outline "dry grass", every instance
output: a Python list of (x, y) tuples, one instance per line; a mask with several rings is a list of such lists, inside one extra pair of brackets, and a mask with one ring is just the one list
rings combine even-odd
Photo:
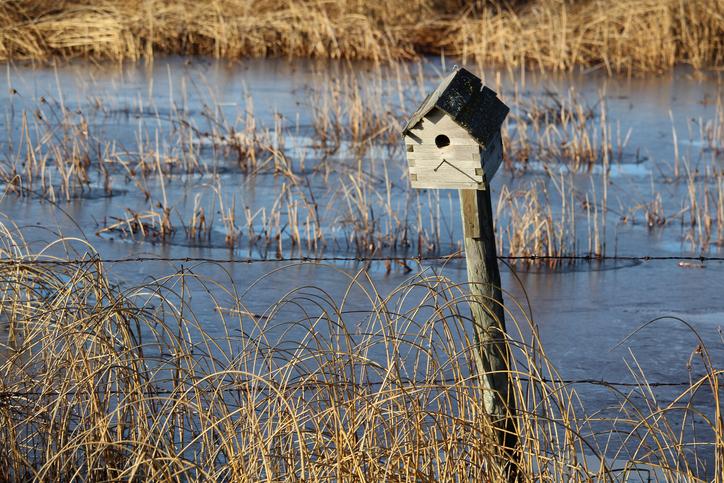
[(200, 54), (226, 58), (273, 56), (361, 59), (386, 61), (444, 52), (483, 64), (495, 63), (512, 68), (524, 65), (547, 70), (600, 67), (612, 71), (657, 71), (681, 62), (700, 68), (724, 65), (724, 7), (721, 0), (665, 0), (605, 1), (535, 0), (515, 2), (480, 1), (475, 2), (419, 0), (408, 2), (366, 2), (358, 0), (314, 0), (275, 2), (267, 0), (218, 0), (210, 2), (155, 0), (98, 1), (6, 1), (0, 2), (0, 60), (81, 57), (118, 59), (149, 59), (158, 54)]
[(577, 2), (540, 0), (529, 2), (520, 10), (483, 10), (479, 18), (462, 23), (453, 45), (459, 46), (455, 51), (467, 59), (481, 63), (494, 62), (510, 66), (527, 66), (536, 69), (566, 71), (578, 66), (605, 68), (609, 72), (654, 71), (668, 68), (681, 61), (697, 67), (720, 66), (724, 63), (724, 5), (720, 0), (704, 1), (662, 0), (607, 1), (597, 0)]
[[(560, 201), (561, 208), (560, 215), (554, 217), (553, 206), (559, 204), (550, 200), (546, 185), (541, 179), (512, 192), (507, 186), (503, 187), (498, 200), (496, 218), (498, 225), (498, 244), (506, 251), (502, 254), (517, 257), (544, 256), (552, 257), (577, 255), (577, 238), (575, 225), (576, 205), (574, 197), (574, 191), (561, 176), (560, 184), (561, 190), (557, 197)], [(553, 267), (561, 263), (560, 260), (551, 259), (548, 263)], [(602, 255), (594, 252), (589, 249), (589, 255)]]
[[(217, 104), (213, 87), (201, 85), (190, 95), (182, 81), (179, 99), (195, 94), (209, 99), (196, 116), (183, 104), (170, 103), (166, 114), (144, 110), (143, 103), (120, 107), (122, 114), (140, 119), (133, 139), (118, 140), (102, 126), (118, 112), (111, 96), (95, 98), (90, 106), (72, 109), (49, 97), (25, 104), (25, 91), (11, 96), (11, 112), (16, 102), (24, 107), (13, 118), (20, 128), (9, 137), (6, 154), (0, 161), (0, 177), (9, 193), (37, 195), (55, 202), (137, 189), (146, 203), (115, 207), (96, 232), (114, 236), (171, 242), (184, 235), (191, 243), (253, 249), (263, 256), (287, 254), (290, 249), (311, 256), (338, 249), (363, 254), (403, 251), (423, 255), (455, 252), (459, 238), (446, 220), (458, 218), (452, 199), (440, 199), (440, 193), (409, 190), (399, 139), (400, 121), (427, 91), (422, 62), (375, 68), (368, 73), (346, 68), (328, 78), (308, 96), (312, 122), (302, 133), (293, 113), (275, 113), (267, 124), (256, 117), (250, 94), (244, 103), (224, 111)], [(546, 89), (543, 95), (526, 96), (522, 80), (505, 99), (513, 110), (503, 126), (506, 168), (515, 178), (519, 174), (542, 178), (553, 189), (548, 196), (540, 183), (512, 186), (501, 193), (497, 225), (501, 254), (519, 256), (534, 254), (604, 256), (616, 217), (611, 215), (608, 171), (621, 165), (624, 154), (630, 152), (631, 130), (623, 133), (618, 122), (609, 117), (605, 90), (600, 90), (598, 102), (586, 101), (573, 87), (562, 92)], [(692, 251), (706, 253), (724, 243), (724, 200), (719, 163), (724, 110), (719, 96), (708, 101), (714, 104), (713, 118), (690, 120), (688, 142), (673, 132), (674, 151), (661, 174), (666, 182), (686, 181), (688, 189), (675, 192), (680, 206), (663, 205), (660, 192), (642, 195), (618, 191), (613, 201), (623, 223), (639, 223), (638, 213), (652, 230), (681, 220), (683, 238)], [(279, 184), (265, 200), (248, 206), (230, 190), (229, 179), (218, 167), (237, 173), (248, 187), (263, 181), (258, 175), (273, 175)], [(183, 174), (196, 177), (191, 206), (179, 196), (177, 183)], [(568, 174), (589, 175), (590, 182), (574, 186)]]
[[(99, 261), (75, 265), (33, 263), (59, 259), (29, 254), (18, 237), (2, 226), (0, 305), (3, 335), (0, 360), (0, 476), (6, 480), (138, 479), (159, 481), (248, 480), (499, 481), (506, 462), (505, 449), (499, 446), (482, 405), (482, 388), (472, 371), (469, 303), (466, 287), (434, 274), (419, 274), (390, 293), (379, 293), (363, 271), (351, 278), (341, 301), (313, 285), (290, 291), (260, 315), (245, 307), (245, 295), (230, 283), (211, 282), (186, 270), (144, 286), (118, 290)], [(670, 403), (659, 402), (646, 383), (621, 397), (615, 416), (588, 418), (572, 387), (563, 383), (547, 360), (525, 311), (508, 300), (509, 332), (515, 358), (512, 375), (516, 393), (519, 469), (521, 481), (607, 481), (618, 475), (609, 464), (616, 458), (654, 466), (670, 481), (699, 481), (693, 455), (708, 454), (708, 471), (721, 474), (723, 439), (717, 390), (719, 373), (703, 347), (699, 353), (706, 371)], [(716, 413), (699, 419), (694, 398), (713, 402)], [(200, 290), (213, 312), (204, 309), (189, 297)], [(691, 417), (700, 422), (693, 443)], [(601, 426), (616, 427), (611, 439)], [(607, 458), (601, 469), (593, 469), (604, 454)]]

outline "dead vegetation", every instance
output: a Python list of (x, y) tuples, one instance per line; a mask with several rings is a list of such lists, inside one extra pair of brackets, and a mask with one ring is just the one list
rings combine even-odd
[(358, 59), (390, 61), (410, 58), (425, 54), (461, 55), (465, 62), (492, 63), (512, 69), (524, 66), (540, 70), (604, 69), (609, 72), (661, 71), (681, 62), (698, 68), (721, 67), (724, 63), (724, 7), (719, 0), (696, 1), (668, 0), (603, 1), (541, 0), (506, 2), (479, 0), (474, 2), (419, 0), (408, 2), (364, 2), (356, 0), (277, 2), (266, 0), (217, 0), (210, 2), (156, 0), (146, 1), (135, 0), (90, 2), (82, 0), (55, 2), (36, 0), (31, 2), (9, 1), (0, 2), (0, 60), (41, 59), (79, 57), (98, 59), (149, 59), (162, 54), (199, 54), (225, 58), (277, 56)]
[[(393, 67), (377, 67), (368, 73), (347, 69), (324, 74), (323, 86), (309, 91), (310, 125), (301, 128), (293, 113), (275, 113), (266, 122), (256, 117), (251, 92), (232, 108), (219, 106), (212, 86), (198, 84), (191, 93), (185, 80), (168, 106), (149, 106), (142, 98), (127, 106), (114, 106), (112, 98), (97, 97), (83, 107), (70, 107), (61, 100), (42, 97), (35, 103), (21, 91), (11, 95), (8, 122), (20, 124), (8, 140), (0, 166), (0, 176), (8, 193), (41, 197), (57, 203), (87, 196), (114, 196), (115, 190), (137, 190), (146, 203), (120, 207), (103, 219), (96, 231), (103, 235), (163, 242), (185, 239), (185, 243), (254, 250), (258, 255), (281, 257), (290, 250), (313, 256), (328, 250), (372, 254), (396, 252), (426, 256), (458, 251), (459, 245), (452, 220), (458, 219), (452, 198), (409, 189), (399, 144), (400, 122), (425, 94), (428, 81), (423, 63), (403, 63)], [(541, 95), (527, 95), (523, 78), (502, 94), (512, 110), (503, 127), (505, 167), (514, 182), (500, 193), (497, 222), (500, 254), (517, 257), (532, 255), (563, 256), (577, 255), (604, 256), (616, 223), (645, 225), (653, 231), (678, 223), (682, 228), (681, 237), (690, 251), (703, 254), (724, 243), (724, 199), (720, 161), (724, 110), (720, 96), (710, 100), (714, 117), (688, 120), (688, 136), (672, 130), (673, 153), (656, 166), (658, 181), (675, 187), (674, 198), (665, 200), (652, 186), (651, 193), (630, 193), (618, 187), (614, 207), (609, 192), (611, 173), (625, 165), (624, 154), (630, 156), (632, 131), (624, 131), (608, 112), (605, 88), (588, 101), (572, 87), (560, 92), (546, 88)], [(135, 118), (133, 137), (120, 139), (101, 127), (118, 115)], [(268, 198), (253, 204), (245, 200), (246, 187), (271, 182), (275, 184)], [(198, 114), (192, 115), (185, 101), (192, 95), (206, 100)], [(183, 178), (193, 186), (187, 196), (179, 196), (177, 185)]]
[[(471, 351), (476, 350), (469, 331), (469, 302), (466, 288), (435, 274), (418, 275), (389, 293), (378, 293), (365, 271), (350, 278), (342, 301), (312, 285), (291, 291), (259, 314), (247, 307), (244, 292), (230, 281), (208, 280), (186, 269), (143, 286), (118, 288), (100, 261), (90, 254), (86, 262), (65, 264), (62, 258), (30, 253), (12, 229), (1, 224), (0, 327), (0, 477), (5, 480), (72, 480), (80, 476), (101, 480), (136, 479), (159, 481), (257, 480), (450, 480), (501, 481), (508, 454), (498, 443), (482, 404), (484, 389), (474, 371)], [(509, 300), (509, 340), (516, 358), (511, 374), (518, 403), (515, 420), (520, 437), (517, 450), (520, 481), (608, 481), (621, 476), (621, 460), (632, 470), (641, 466), (668, 481), (698, 481), (721, 472), (724, 446), (718, 379), (722, 370), (711, 360), (703, 342), (692, 356), (700, 363), (689, 384), (676, 398), (660, 400), (641, 372), (631, 371), (637, 385), (622, 392), (610, 388), (611, 411), (588, 415), (572, 386), (562, 381), (548, 361), (525, 310)]]

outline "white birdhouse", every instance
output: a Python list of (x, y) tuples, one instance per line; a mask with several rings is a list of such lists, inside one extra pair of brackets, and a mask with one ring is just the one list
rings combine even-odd
[(484, 190), (502, 163), (502, 146), (500, 130), (509, 108), (497, 98), (497, 94), (483, 85), (480, 79), (465, 69), (458, 68), (444, 79), (434, 92), (430, 94), (410, 119), (403, 130), (411, 184), (413, 188), (440, 188)]

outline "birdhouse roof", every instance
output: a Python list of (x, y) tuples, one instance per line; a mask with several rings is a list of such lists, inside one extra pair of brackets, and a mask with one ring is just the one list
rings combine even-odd
[(466, 130), (479, 144), (486, 146), (492, 141), (499, 130), (509, 110), (507, 106), (497, 98), (497, 93), (483, 85), (479, 78), (464, 68), (457, 68), (443, 80), (437, 88), (430, 94), (408, 121), (403, 130), (403, 135), (408, 134), (411, 129), (420, 122), (425, 115), (435, 108), (440, 109), (450, 116), (452, 120)]

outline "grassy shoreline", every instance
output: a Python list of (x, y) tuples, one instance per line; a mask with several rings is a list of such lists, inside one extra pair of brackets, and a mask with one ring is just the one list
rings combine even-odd
[(721, 68), (724, 64), (724, 1), (718, 0), (687, 2), (681, 0), (585, 1), (537, 0), (514, 2), (462, 2), (458, 0), (414, 0), (410, 2), (369, 3), (357, 0), (274, 2), (263, 0), (224, 0), (208, 2), (158, 0), (90, 1), (76, 0), (57, 2), (42, 0), (30, 2), (0, 1), (0, 61), (76, 57), (119, 60), (151, 59), (160, 54), (208, 55), (227, 59), (274, 56), (361, 59), (384, 62), (445, 53), (479, 65), (493, 63), (510, 69), (525, 66), (542, 70), (567, 71), (578, 69), (603, 68), (610, 72), (653, 72), (665, 70), (680, 62), (699, 68)]

